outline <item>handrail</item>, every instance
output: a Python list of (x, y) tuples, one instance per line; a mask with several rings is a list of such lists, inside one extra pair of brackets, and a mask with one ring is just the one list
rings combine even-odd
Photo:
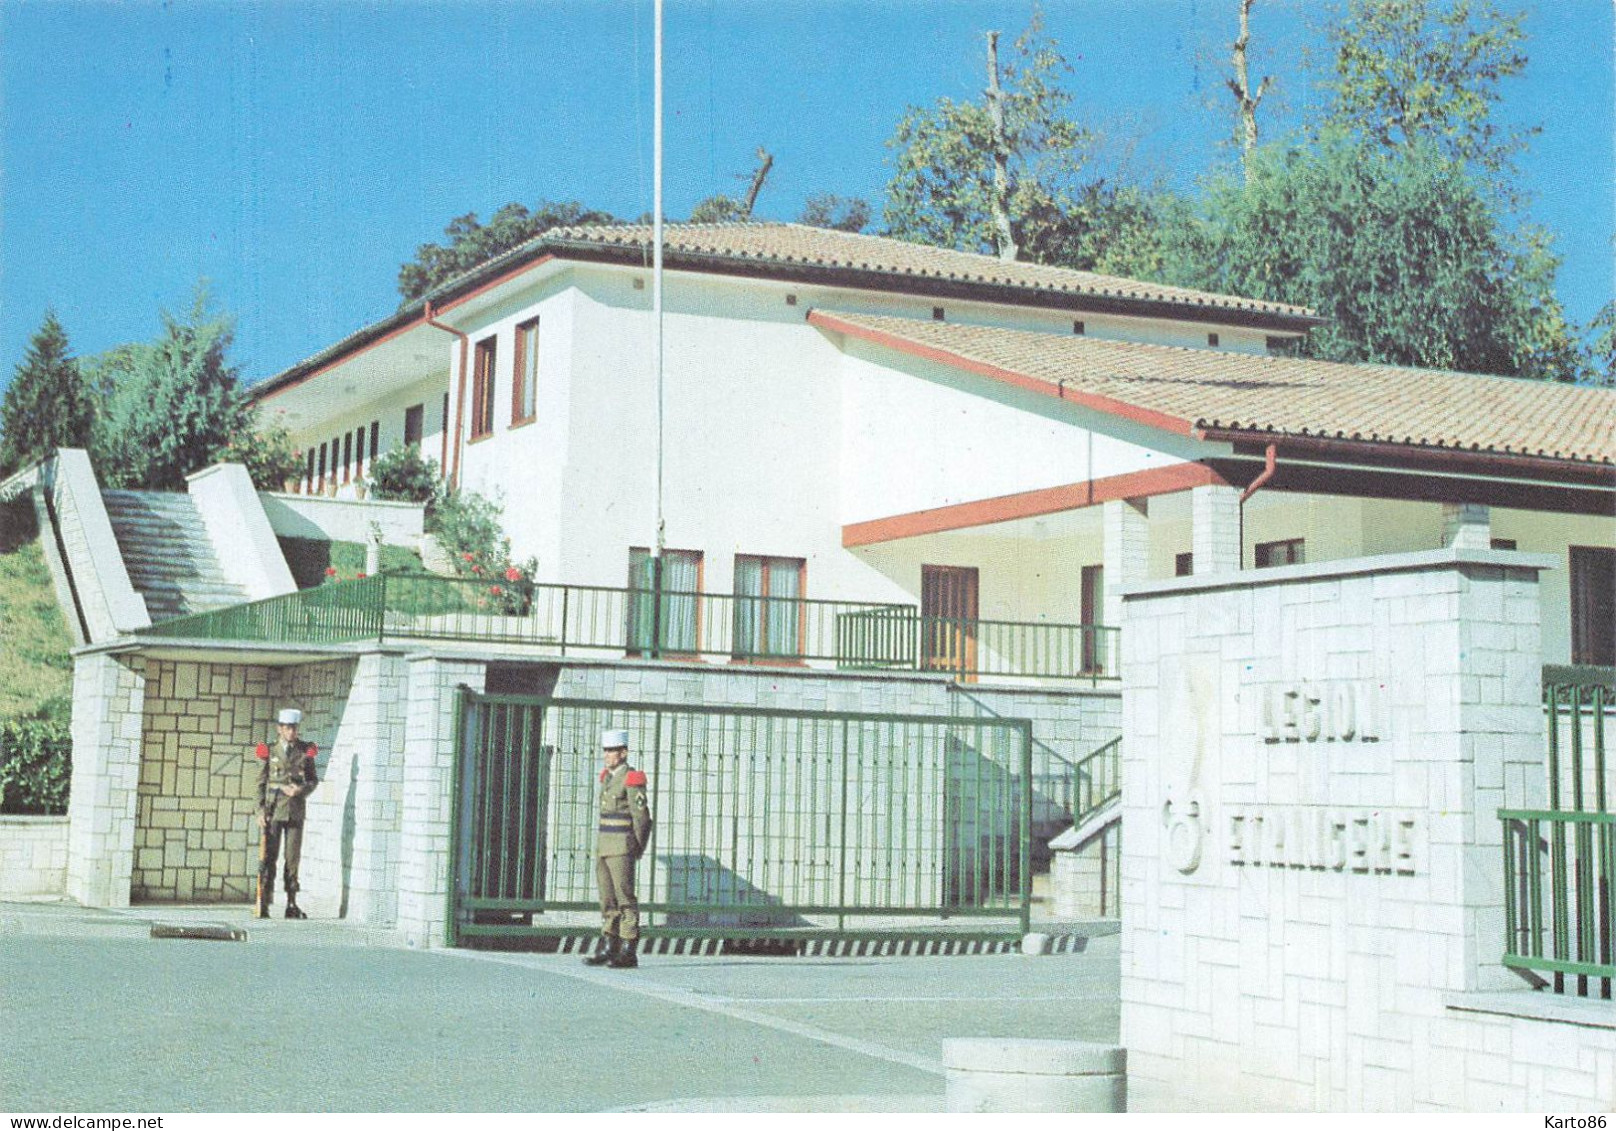
[(588, 653), (650, 658), (718, 658), (734, 662), (775, 664), (832, 663), (844, 670), (937, 671), (967, 681), (983, 676), (1096, 680), (1115, 678), (1118, 629), (1095, 625), (924, 617), (914, 605), (592, 585), (573, 585), (388, 572), (162, 622), (146, 632), (155, 637), (334, 643), (372, 639), (434, 639), (542, 646), (563, 655)]
[(1575, 996), (1611, 999), (1616, 970), (1616, 916), (1612, 888), (1616, 881), (1616, 813), (1500, 808), (1498, 815), (1503, 824), (1504, 903), (1506, 935), (1503, 965), (1551, 977), (1555, 993), (1567, 993), (1566, 976), (1576, 977)]

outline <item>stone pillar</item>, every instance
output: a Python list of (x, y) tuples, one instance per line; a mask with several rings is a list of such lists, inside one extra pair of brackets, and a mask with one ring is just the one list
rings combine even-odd
[(1490, 509), (1486, 504), (1464, 503), (1443, 503), (1443, 546), (1452, 548), (1486, 550), (1491, 549)]
[(331, 748), (321, 760), (323, 782), (313, 798), (321, 804), (317, 819), (311, 817), (310, 839), (320, 837), (321, 882), (309, 884), (304, 906), (312, 915), (354, 919), (372, 926), (391, 926), (397, 919), (399, 850), (408, 698), (408, 665), (401, 654), (377, 651), (360, 657), (353, 669), (345, 700), (334, 701), (332, 708), (340, 713), (330, 728)]
[(1215, 484), (1195, 487), (1191, 489), (1193, 574), (1198, 575), (1240, 571), (1242, 565), (1240, 506), (1240, 488)]
[(1402, 1110), (1453, 1105), (1453, 1080), (1426, 1049), (1443, 1044), (1450, 995), (1521, 985), (1500, 964), (1504, 945), (1500, 807), (1532, 806), (1542, 799), (1543, 762), (1537, 574), (1552, 558), (1484, 550), (1445, 550), (1243, 572), (1185, 589), (1183, 580), (1134, 590), (1125, 600), (1122, 887), (1122, 1036), (1128, 1050), (1130, 1103), (1140, 1110)]
[(72, 722), (73, 759), (70, 786), (67, 885), (67, 896), (87, 906), (120, 907), (129, 906), (135, 835), (136, 795), (139, 780), (145, 686), (145, 660), (96, 654), (75, 659)]
[(399, 932), (409, 946), (422, 948), (444, 946), (450, 858), (451, 812), (453, 797), (455, 714), (458, 688), (463, 684), (478, 692), (484, 688), (485, 667), (482, 663), (447, 661), (431, 657), (416, 657), (407, 662), (408, 702), (403, 758), (401, 829), (399, 843), (397, 924)]
[(1135, 500), (1109, 500), (1102, 504), (1104, 592), (1103, 599), (1103, 624), (1114, 627), (1121, 624), (1123, 588), (1148, 579), (1149, 533), (1147, 500)]

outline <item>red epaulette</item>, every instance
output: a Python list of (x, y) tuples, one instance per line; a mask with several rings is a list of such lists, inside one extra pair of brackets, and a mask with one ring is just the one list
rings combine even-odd
[(631, 770), (626, 774), (625, 781), (625, 785), (633, 787), (644, 787), (647, 783), (646, 775), (642, 771), (636, 770)]
[(261, 743), (256, 745), (254, 752), (255, 756), (258, 760), (267, 760), (269, 756), (269, 749), (267, 744)]
[(604, 769), (600, 771), (599, 778), (600, 783), (604, 783), (607, 779), (609, 772)]
[(306, 749), (306, 756), (310, 758), (314, 758), (318, 756), (318, 748), (316, 744), (308, 743)]

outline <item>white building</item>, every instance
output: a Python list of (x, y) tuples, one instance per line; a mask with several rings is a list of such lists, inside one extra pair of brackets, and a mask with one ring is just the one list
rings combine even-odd
[[(1616, 663), (1616, 392), (1388, 366), (1330, 364), (1284, 356), (1318, 319), (1308, 310), (795, 225), (743, 224), (667, 228), (665, 344), (665, 515), (671, 589), (921, 605), (921, 613), (983, 623), (926, 639), (939, 667), (965, 663), (986, 673), (1054, 675), (1048, 665), (1105, 668), (1105, 637), (1048, 625), (1117, 625), (1121, 589), (1132, 583), (1184, 574), (1465, 545), (1549, 553), (1562, 565), (1543, 580), (1545, 663)], [(378, 451), (418, 442), (451, 482), (502, 500), (516, 555), (537, 557), (540, 582), (622, 587), (654, 535), (655, 413), (647, 227), (557, 229), (436, 290), (419, 308), (403, 309), (256, 387), (258, 405), (283, 420), (308, 458), (301, 490), (348, 493)], [(1037, 650), (1067, 658), (1032, 663)]]

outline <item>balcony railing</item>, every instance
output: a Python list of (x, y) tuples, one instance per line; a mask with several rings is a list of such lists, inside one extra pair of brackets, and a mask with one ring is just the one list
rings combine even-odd
[(444, 640), (534, 646), (558, 654), (707, 659), (766, 664), (832, 664), (845, 670), (938, 671), (968, 682), (982, 676), (1100, 680), (1116, 678), (1117, 630), (1103, 626), (922, 617), (913, 605), (519, 582), (508, 583), (412, 574), (382, 574), (163, 622), (146, 631), (153, 637), (282, 643), (334, 643), (367, 640)]

